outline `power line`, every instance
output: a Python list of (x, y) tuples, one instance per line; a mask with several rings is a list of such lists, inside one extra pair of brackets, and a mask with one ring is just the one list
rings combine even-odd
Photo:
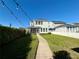
[(4, 8), (5, 7), (8, 9), (12, 16), (14, 16), (15, 18), (19, 23), (19, 24), (23, 26), (22, 22), (19, 20), (18, 20), (17, 16), (15, 16), (15, 15), (11, 9), (7, 6), (3, 0), (0, 0)]
[(4, 6), (8, 9), (12, 16), (13, 15), (17, 20), (17, 18), (9, 7), (5, 4), (3, 0), (1, 0), (3, 6)]
[(29, 18), (30, 21), (31, 19), (31, 17), (27, 14), (29, 13), (25, 12), (21, 5), (16, 1), (14, 0), (13, 1), (16, 5), (18, 10), (20, 8), (22, 13)]

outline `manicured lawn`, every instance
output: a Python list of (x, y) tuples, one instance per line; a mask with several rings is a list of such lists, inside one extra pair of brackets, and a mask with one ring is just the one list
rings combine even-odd
[(30, 46), (31, 50), (29, 51), (27, 59), (35, 59), (37, 49), (38, 43), (37, 36), (34, 34), (32, 34), (32, 41)]
[(76, 52), (71, 49), (74, 48), (79, 48), (79, 40), (74, 38), (67, 37), (53, 34), (41, 34), (41, 36), (42, 36), (47, 40), (50, 47), (52, 51), (52, 52), (63, 51), (63, 50), (68, 52), (69, 53), (70, 53), (71, 58), (74, 59), (79, 59), (79, 53)]

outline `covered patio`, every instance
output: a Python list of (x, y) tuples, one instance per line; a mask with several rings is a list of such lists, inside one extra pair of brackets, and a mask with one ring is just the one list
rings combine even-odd
[(40, 27), (30, 27), (30, 32), (33, 33), (40, 33)]

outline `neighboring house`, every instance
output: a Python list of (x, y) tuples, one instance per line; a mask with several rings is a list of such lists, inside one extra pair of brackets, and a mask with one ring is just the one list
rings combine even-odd
[(77, 25), (66, 24), (64, 25), (58, 26), (54, 28), (55, 30), (55, 32), (78, 32), (79, 30), (79, 26)]
[(76, 24), (70, 25), (72, 24), (66, 24), (65, 22), (59, 21), (52, 21), (50, 22), (45, 19), (40, 18), (38, 19), (33, 20), (30, 22), (30, 26), (29, 29), (30, 27), (30, 32), (33, 33), (47, 33), (55, 31), (58, 32), (75, 32), (79, 31), (79, 27), (78, 23)]

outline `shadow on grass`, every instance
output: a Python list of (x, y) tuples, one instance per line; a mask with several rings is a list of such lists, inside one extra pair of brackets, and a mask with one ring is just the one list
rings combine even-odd
[(27, 59), (28, 52), (32, 49), (28, 46), (30, 46), (31, 40), (32, 38), (30, 34), (26, 34), (28, 35), (24, 35), (24, 37), (19, 38), (15, 40), (4, 46), (0, 47), (0, 51), (1, 55), (0, 54), (0, 59)]
[(72, 50), (77, 51), (75, 52), (79, 53), (79, 47), (75, 48), (72, 48)]
[(70, 54), (66, 51), (63, 50), (63, 51), (54, 52), (55, 56), (54, 57), (53, 55), (54, 59), (71, 59)]

